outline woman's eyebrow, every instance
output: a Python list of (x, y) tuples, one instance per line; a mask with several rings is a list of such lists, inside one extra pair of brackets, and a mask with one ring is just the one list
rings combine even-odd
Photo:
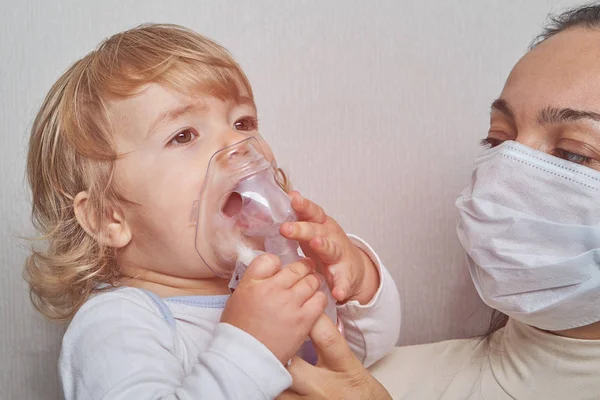
[[(537, 123), (541, 125), (547, 125), (564, 123), (569, 122), (573, 122), (584, 119), (589, 119), (600, 122), (600, 113), (586, 110), (577, 110), (570, 108), (563, 108), (551, 106), (547, 106), (538, 113), (537, 119)], [(513, 121), (515, 120), (515, 115), (513, 109), (507, 101), (503, 99), (496, 99), (491, 106), (492, 111), (498, 111)]]
[(494, 100), (491, 106), (491, 111), (495, 110), (500, 112), (503, 114), (512, 121), (514, 122), (515, 120), (515, 115), (512, 109), (512, 108), (506, 100), (502, 99), (498, 99)]
[(537, 118), (537, 122), (542, 125), (558, 124), (568, 122), (572, 122), (584, 119), (589, 119), (600, 122), (600, 113), (583, 110), (577, 110), (569, 108), (561, 108), (549, 106), (540, 111)]

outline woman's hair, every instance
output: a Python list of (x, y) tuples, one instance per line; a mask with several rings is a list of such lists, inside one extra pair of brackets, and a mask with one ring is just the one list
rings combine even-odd
[[(591, 29), (600, 29), (600, 2), (595, 2), (590, 4), (570, 9), (559, 14), (549, 16), (548, 21), (542, 31), (533, 41), (530, 46), (530, 50), (534, 48), (543, 42), (559, 33), (572, 28), (581, 27)], [(499, 329), (505, 326), (508, 320), (508, 316), (495, 309), (492, 314), (488, 330), (484, 337), (487, 337)]]
[(140, 92), (149, 83), (154, 82), (188, 93), (201, 91), (222, 99), (229, 98), (235, 99), (242, 94), (253, 98), (251, 86), (241, 68), (224, 48), (204, 36), (179, 26), (154, 24), (141, 26), (115, 35), (102, 42), (99, 47), (71, 66), (55, 83), (46, 97), (32, 127), (27, 163), (27, 175), (32, 194), (32, 219), (46, 244), (43, 249), (33, 249), (25, 267), (25, 278), (30, 286), (30, 296), (35, 307), (50, 319), (69, 320), (93, 292), (118, 284), (119, 274), (116, 264), (116, 250), (101, 244), (85, 232), (76, 220), (73, 204), (75, 196), (82, 191), (88, 191), (89, 210), (94, 213), (89, 220), (101, 223), (108, 211), (124, 200), (111, 185), (117, 153), (115, 148), (112, 124), (107, 111), (107, 104), (110, 99), (127, 97)]
[(553, 36), (561, 32), (571, 28), (580, 27), (591, 29), (596, 29), (600, 28), (600, 2), (595, 2), (582, 6), (573, 8), (556, 15), (550, 15), (548, 21), (540, 34), (535, 38), (530, 46), (531, 50), (541, 43)]
[(507, 324), (509, 317), (503, 313), (499, 311), (494, 309), (491, 315), (489, 325), (487, 331), (484, 333), (483, 338), (488, 338), (492, 334), (498, 330), (502, 328)]

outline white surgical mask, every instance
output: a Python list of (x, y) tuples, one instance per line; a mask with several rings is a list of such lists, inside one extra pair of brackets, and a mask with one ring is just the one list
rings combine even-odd
[(456, 203), (460, 217), (457, 230), (460, 241), (467, 253), (470, 273), (479, 294), (488, 305), (521, 322), (546, 330), (556, 331), (588, 325), (600, 320), (600, 172), (563, 160), (512, 141), (508, 141), (485, 152), (477, 158), (471, 185), (462, 192)]

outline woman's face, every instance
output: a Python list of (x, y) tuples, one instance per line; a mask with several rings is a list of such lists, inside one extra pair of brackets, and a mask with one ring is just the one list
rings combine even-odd
[(513, 140), (530, 147), (596, 170), (600, 170), (600, 30), (592, 30), (575, 28), (563, 32), (547, 40), (525, 55), (517, 64), (512, 71), (499, 98), (492, 105), (490, 128), (486, 142), (491, 146), (495, 146), (506, 140)]
[[(524, 56), (513, 69), (499, 98), (493, 102), (489, 132), (485, 142), (493, 147), (507, 140), (512, 140), (563, 159), (600, 171), (600, 30), (594, 29), (573, 28), (556, 35), (545, 41)], [(561, 335), (585, 339), (600, 339), (600, 321), (587, 326), (556, 332)]]

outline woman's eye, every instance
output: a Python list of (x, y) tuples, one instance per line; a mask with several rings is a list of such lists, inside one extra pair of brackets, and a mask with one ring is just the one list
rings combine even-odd
[(173, 137), (169, 143), (169, 145), (173, 145), (176, 146), (180, 145), (184, 145), (191, 142), (193, 140), (198, 136), (194, 131), (190, 129), (185, 130), (178, 133)]
[(258, 130), (258, 122), (256, 118), (251, 116), (247, 116), (239, 119), (234, 123), (234, 127), (236, 130), (243, 131), (249, 131)]
[(485, 138), (480, 141), (480, 145), (486, 148), (493, 148), (501, 144), (504, 141), (488, 137), (486, 138)]
[(574, 153), (561, 149), (557, 149), (556, 152), (556, 156), (565, 160), (568, 161), (578, 164), (585, 164), (589, 163), (592, 159), (589, 157)]

